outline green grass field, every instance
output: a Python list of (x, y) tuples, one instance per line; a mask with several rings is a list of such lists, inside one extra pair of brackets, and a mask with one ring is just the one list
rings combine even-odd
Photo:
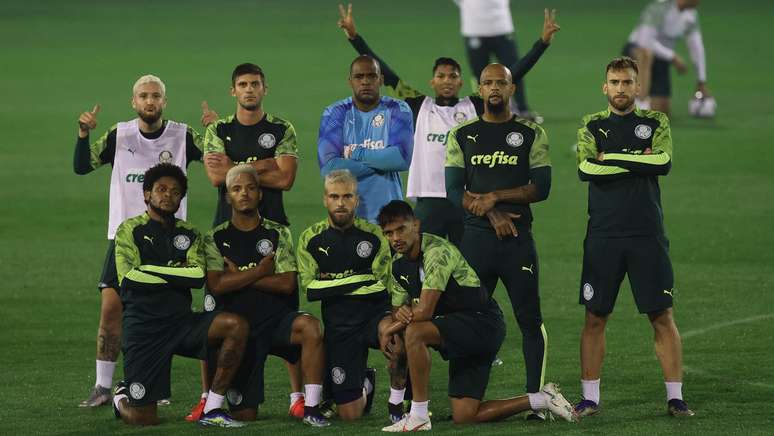
[[(198, 125), (200, 101), (205, 100), (223, 116), (235, 110), (228, 92), (231, 69), (240, 62), (256, 62), (264, 67), (270, 89), (264, 108), (295, 123), (302, 157), (295, 188), (285, 197), (294, 235), (324, 216), (316, 154), (316, 137), (321, 109), (350, 92), (345, 81), (353, 51), (336, 25), (337, 13), (335, 1), (135, 1), (113, 2), (9, 0), (0, 4), (0, 123), (2, 127), (0, 213), (0, 434), (192, 434), (206, 431), (181, 420), (198, 397), (198, 362), (179, 358), (174, 363), (172, 405), (159, 409), (164, 424), (154, 429), (129, 428), (115, 420), (109, 407), (86, 411), (76, 407), (94, 383), (94, 354), (99, 304), (95, 285), (106, 248), (108, 168), (80, 178), (71, 171), (77, 115), (100, 102), (99, 131), (134, 116), (129, 105), (132, 84), (141, 74), (154, 73), (166, 81), (169, 103), (164, 116)], [(774, 5), (767, 0), (740, 3), (711, 0), (702, 3), (701, 16), (708, 56), (709, 86), (720, 104), (716, 120), (692, 120), (686, 111), (694, 76), (674, 76), (673, 131), (675, 151), (673, 172), (662, 181), (663, 202), (676, 277), (676, 318), (684, 339), (686, 398), (698, 416), (681, 422), (666, 416), (664, 388), (647, 320), (637, 313), (626, 284), (607, 332), (608, 350), (602, 382), (603, 414), (574, 425), (562, 422), (535, 424), (516, 417), (495, 424), (456, 428), (447, 420), (446, 365), (435, 353), (431, 397), (435, 432), (493, 434), (768, 434), (772, 432), (774, 285), (774, 175), (769, 129), (774, 123), (770, 77), (774, 67), (768, 49)], [(548, 379), (560, 383), (571, 402), (580, 398), (578, 342), (584, 315), (577, 298), (586, 215), (586, 187), (577, 180), (574, 154), (570, 150), (581, 115), (603, 109), (606, 103), (600, 92), (602, 68), (620, 49), (646, 1), (621, 2), (520, 0), (512, 2), (522, 51), (539, 36), (544, 5), (558, 7), (562, 31), (527, 80), (529, 103), (543, 114), (552, 146), (553, 188), (549, 200), (535, 207), (535, 233), (541, 259), (543, 312), (549, 336)], [(355, 16), (359, 31), (405, 80), (426, 91), (433, 59), (441, 54), (464, 60), (456, 7), (449, 0), (356, 2)], [(267, 400), (256, 423), (235, 433), (297, 434), (317, 433), (286, 417), (288, 385), (284, 367), (274, 358), (267, 366)], [(493, 370), (487, 398), (510, 397), (523, 391), (524, 379), (519, 334), (511, 313), (507, 313), (508, 335), (500, 354), (506, 364)], [(199, 164), (190, 166), (189, 220), (204, 230), (210, 224), (216, 197)], [(334, 423), (326, 434), (375, 433), (386, 422), (386, 371), (381, 371), (374, 414), (355, 424)], [(381, 354), (371, 353), (371, 364), (383, 369)], [(510, 307), (502, 289), (496, 292), (505, 308)], [(303, 304), (305, 308), (318, 313), (318, 305)]]

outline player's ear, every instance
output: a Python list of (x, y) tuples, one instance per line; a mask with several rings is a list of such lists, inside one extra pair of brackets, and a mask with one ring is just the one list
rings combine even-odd
[(232, 97), (236, 97), (235, 88), (236, 87), (232, 86), (230, 88), (230, 94)]
[(258, 188), (257, 190), (258, 198), (259, 203), (262, 200), (263, 192), (261, 188)]
[(145, 204), (148, 204), (150, 200), (151, 192), (149, 191), (143, 191), (144, 200)]
[(607, 95), (608, 91), (608, 88), (606, 80), (603, 84), (602, 89), (602, 93), (605, 95)]

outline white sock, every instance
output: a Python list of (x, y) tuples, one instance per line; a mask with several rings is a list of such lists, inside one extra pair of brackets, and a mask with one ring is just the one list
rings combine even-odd
[(107, 388), (111, 388), (112, 384), (112, 380), (114, 372), (116, 366), (116, 362), (106, 361), (100, 360), (96, 360), (96, 385), (98, 385)]
[(319, 405), (322, 392), (322, 388), (323, 388), (321, 384), (307, 384), (303, 386), (305, 391), (301, 397), (303, 397), (305, 402), (305, 406), (309, 407), (313, 407)]
[(410, 414), (422, 419), (429, 420), (428, 407), (429, 401), (420, 402), (412, 401), (411, 405)]
[(200, 398), (202, 399), (206, 399), (208, 397), (208, 393), (206, 392), (204, 392), (202, 393)]
[(599, 406), (600, 400), (600, 389), (599, 391), (600, 383), (600, 379), (592, 380), (583, 380), (582, 378), (581, 383), (582, 383), (583, 397), (584, 399), (592, 401)]
[(374, 387), (368, 378), (365, 378), (363, 382), (363, 387), (366, 393), (367, 396), (369, 394), (373, 391)]
[(393, 405), (397, 405), (403, 402), (406, 389), (395, 389), (391, 387), (390, 390), (390, 394), (388, 402)]
[(667, 393), (667, 401), (674, 399), (683, 400), (682, 391), (682, 382), (665, 382), (666, 389)]
[(116, 408), (116, 409), (120, 410), (119, 405), (120, 401), (123, 399), (128, 398), (126, 394), (118, 394), (113, 397), (113, 401)]
[(304, 398), (304, 393), (300, 392), (294, 392), (290, 393), (290, 404), (291, 406), (297, 401)]
[(541, 410), (547, 408), (548, 399), (546, 394), (542, 392), (535, 393), (527, 393), (529, 400), (531, 410)]
[(224, 400), (224, 395), (220, 395), (210, 390), (208, 394), (203, 413), (206, 414), (214, 409), (221, 408), (223, 404)]

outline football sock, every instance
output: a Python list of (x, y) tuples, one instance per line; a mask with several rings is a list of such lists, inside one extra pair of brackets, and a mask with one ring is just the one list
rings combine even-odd
[(428, 409), (428, 405), (429, 401), (420, 402), (412, 401), (411, 406), (411, 414), (417, 417), (422, 419), (429, 420)]
[(682, 382), (665, 382), (666, 389), (667, 393), (667, 401), (674, 399), (683, 400), (682, 391)]
[(300, 392), (293, 392), (291, 393), (290, 394), (290, 405), (292, 406), (297, 401), (300, 399), (304, 398), (304, 393)]
[(98, 385), (109, 389), (112, 385), (112, 380), (114, 371), (116, 366), (116, 362), (106, 361), (100, 360), (96, 360), (96, 385)]
[(529, 400), (531, 410), (541, 410), (547, 408), (548, 400), (547, 395), (542, 392), (535, 393), (527, 393)]
[(203, 412), (206, 414), (210, 412), (211, 410), (221, 408), (223, 404), (224, 400), (224, 395), (220, 395), (210, 390), (208, 394), (207, 398)]
[(206, 399), (208, 397), (208, 393), (206, 392), (204, 392), (202, 393), (200, 398), (202, 399)]
[(595, 380), (581, 380), (582, 384), (583, 398), (592, 401), (599, 406), (600, 400), (600, 389), (599, 391), (600, 383), (600, 378)]
[(319, 405), (322, 392), (322, 384), (305, 384), (304, 387), (305, 393), (300, 397), (304, 398), (306, 408), (307, 407), (313, 407)]
[(388, 402), (391, 404), (395, 405), (399, 404), (403, 402), (404, 396), (406, 389), (395, 389), (391, 387), (390, 390), (390, 394)]

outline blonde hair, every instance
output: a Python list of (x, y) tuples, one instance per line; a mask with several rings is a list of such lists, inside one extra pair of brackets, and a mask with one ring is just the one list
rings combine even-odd
[(330, 184), (352, 184), (357, 191), (357, 180), (350, 171), (345, 169), (331, 171), (325, 176), (324, 183), (326, 187)]
[(255, 168), (249, 164), (240, 164), (233, 167), (227, 172), (226, 177), (226, 188), (229, 189), (237, 177), (242, 174), (248, 174), (252, 176), (256, 184), (260, 186), (260, 178)]
[(138, 88), (142, 85), (148, 83), (154, 83), (158, 84), (161, 90), (162, 96), (166, 96), (166, 88), (164, 83), (158, 76), (148, 74), (142, 76), (137, 80), (133, 86), (133, 95), (137, 93)]

